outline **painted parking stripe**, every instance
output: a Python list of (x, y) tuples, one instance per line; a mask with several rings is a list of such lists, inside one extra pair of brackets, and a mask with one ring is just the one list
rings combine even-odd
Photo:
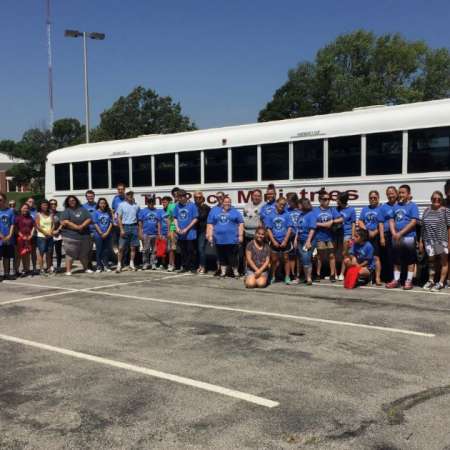
[(200, 381), (135, 365), (75, 351), (42, 343), (19, 338), (12, 336), (0, 334), (0, 339), (2, 340), (61, 354), (70, 357), (88, 361), (134, 372), (192, 387), (219, 394), (265, 407), (272, 408), (279, 406), (278, 402), (243, 392)]
[(44, 285), (33, 283), (22, 282), (6, 280), (4, 282), (5, 284), (9, 284), (28, 287), (32, 287), (50, 289), (54, 289), (70, 291), (78, 291), (79, 289), (49, 285)]
[(7, 305), (34, 300), (44, 298), (57, 296), (66, 295), (72, 292), (73, 291), (62, 291), (64, 292), (59, 292), (53, 293), (34, 296), (10, 300), (2, 302), (0, 302), (0, 306)]
[(434, 334), (402, 329), (356, 323), (311, 317), (307, 316), (301, 316), (289, 314), (278, 313), (229, 307), (220, 305), (210, 305), (198, 303), (184, 302), (180, 301), (163, 299), (122, 294), (96, 291), (97, 294), (108, 296), (146, 301), (158, 303), (179, 305), (182, 306), (215, 310), (235, 312), (253, 315), (299, 320), (301, 321), (321, 323), (332, 325), (367, 329), (372, 330), (418, 336), (430, 338), (436, 336)]

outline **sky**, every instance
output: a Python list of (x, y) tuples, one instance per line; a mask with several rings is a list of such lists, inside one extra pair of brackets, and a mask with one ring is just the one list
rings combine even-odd
[[(317, 50), (340, 35), (361, 28), (378, 33), (399, 32), (409, 40), (423, 39), (432, 47), (450, 47), (450, 0), (316, 0), (312, 1), (296, 0), (164, 0), (51, 0), (53, 29), (53, 74), (55, 118), (74, 117), (84, 122), (82, 40), (65, 38), (64, 29), (105, 32), (105, 41), (89, 41), (89, 81), (91, 105), (91, 126), (97, 125), (100, 113), (111, 106), (119, 96), (126, 95), (138, 85), (153, 89), (162, 96), (170, 95), (199, 128), (206, 128), (256, 122), (258, 113), (287, 78), (287, 71), (303, 61), (312, 60)], [(0, 0), (0, 139), (19, 139), (26, 129), (49, 125), (46, 19), (45, 0)]]

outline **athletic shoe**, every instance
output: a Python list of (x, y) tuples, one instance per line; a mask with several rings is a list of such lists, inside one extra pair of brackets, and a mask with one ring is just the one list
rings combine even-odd
[(331, 283), (335, 283), (336, 282), (336, 278), (335, 275), (331, 275), (329, 278), (329, 279)]
[(403, 287), (403, 290), (409, 290), (413, 289), (413, 284), (411, 280), (406, 280)]
[(222, 278), (226, 276), (226, 267), (221, 267), (220, 272), (220, 277), (222, 277)]
[(430, 290), (434, 287), (434, 283), (431, 281), (427, 281), (423, 287), (424, 290)]
[(142, 266), (142, 270), (148, 270), (149, 269), (149, 265), (148, 264), (145, 264)]
[(85, 272), (86, 274), (90, 274), (95, 273), (90, 269), (86, 269)]
[(116, 273), (121, 273), (122, 268), (121, 267), (119, 264), (116, 268)]
[(235, 278), (239, 278), (240, 276), (238, 269), (234, 268), (233, 271), (233, 275)]
[(338, 281), (344, 281), (344, 274), (340, 274), (337, 278)]
[(401, 286), (400, 285), (399, 281), (395, 280), (392, 280), (392, 281), (386, 284), (385, 287), (389, 289), (397, 288)]
[(290, 277), (288, 276), (286, 276), (284, 280), (285, 284), (290, 285), (292, 283)]
[(431, 288), (431, 292), (438, 292), (444, 288), (444, 285), (442, 283), (438, 282)]
[(104, 271), (110, 273), (108, 272), (112, 272), (112, 270), (108, 267), (107, 266), (104, 270)]
[(156, 264), (154, 264), (151, 266), (151, 270), (157, 270), (157, 268)]
[(199, 269), (198, 272), (199, 275), (205, 275), (206, 273), (205, 269), (203, 268), (201, 269)]
[(136, 271), (137, 270), (135, 266), (134, 265), (130, 265), (129, 268), (130, 271)]
[(169, 265), (167, 269), (168, 272), (173, 272), (174, 271), (174, 267), (171, 265)]
[(68, 276), (72, 276), (72, 272), (67, 272), (66, 270), (65, 275)]
[(156, 268), (159, 270), (164, 270), (165, 269), (163, 264), (161, 264)]
[(96, 270), (95, 273), (97, 274), (102, 273), (102, 268), (101, 270), (100, 268)]
[(293, 278), (295, 279), (291, 280), (291, 284), (298, 285), (300, 282), (299, 278)]
[(313, 284), (312, 280), (307, 280), (306, 283), (307, 286), (312, 286)]

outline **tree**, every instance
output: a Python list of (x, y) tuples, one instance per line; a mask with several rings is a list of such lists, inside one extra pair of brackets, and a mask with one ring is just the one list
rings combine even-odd
[(99, 125), (92, 133), (92, 141), (112, 140), (130, 138), (148, 134), (162, 134), (193, 130), (197, 129), (195, 125), (188, 117), (181, 114), (181, 107), (179, 103), (174, 103), (169, 96), (163, 97), (159, 96), (155, 91), (138, 86), (130, 94), (125, 97), (121, 96), (112, 106), (110, 109), (104, 111), (101, 115), (101, 120)]
[(54, 122), (52, 132), (53, 143), (56, 148), (61, 148), (82, 143), (85, 137), (85, 127), (80, 124), (79, 120), (72, 118), (64, 118), (58, 120)]
[(387, 34), (377, 37), (373, 33), (361, 30), (342, 35), (318, 51), (314, 62), (304, 62), (288, 72), (288, 80), (275, 93), (271, 101), (259, 113), (258, 121), (266, 121), (351, 110), (352, 108), (377, 104), (397, 104), (450, 97), (450, 52), (446, 49), (431, 49), (422, 41), (408, 41), (398, 34)]

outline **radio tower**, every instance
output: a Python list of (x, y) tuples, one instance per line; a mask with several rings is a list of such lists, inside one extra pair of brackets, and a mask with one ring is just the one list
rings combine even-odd
[(46, 25), (47, 32), (48, 54), (48, 82), (49, 104), (49, 125), (50, 131), (53, 127), (54, 119), (53, 90), (53, 86), (52, 65), (52, 48), (51, 33), (52, 29), (51, 16), (51, 0), (46, 0), (46, 8), (47, 12)]

